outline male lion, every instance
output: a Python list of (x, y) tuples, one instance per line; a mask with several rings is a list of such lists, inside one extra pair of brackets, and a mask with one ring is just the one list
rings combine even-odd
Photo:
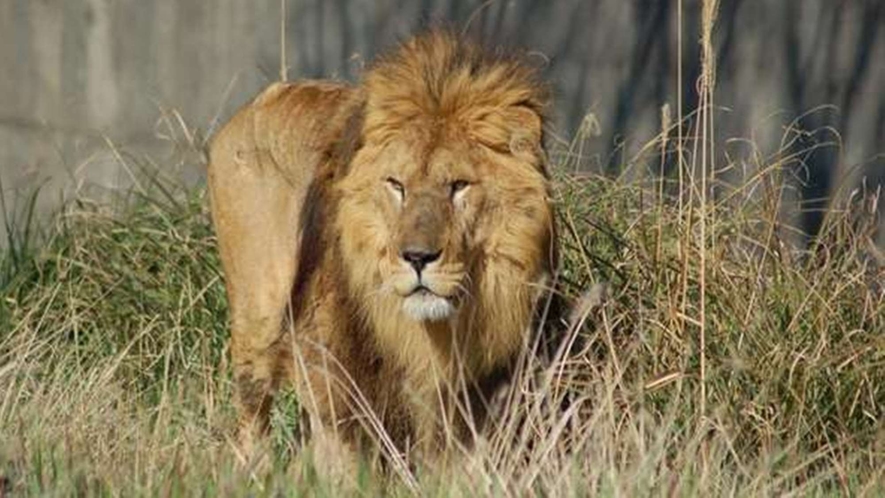
[(248, 447), (266, 428), (273, 393), (283, 380), (293, 382), (312, 423), (345, 447), (358, 447), (381, 427), (397, 453), (413, 448), (435, 455), (450, 441), (467, 442), (484, 421), (488, 397), (508, 376), (533, 327), (536, 305), (555, 266), (554, 217), (549, 198), (542, 133), (545, 92), (533, 69), (514, 58), (489, 53), (446, 32), (433, 32), (410, 40), (371, 66), (357, 87), (325, 80), (272, 85), (231, 119), (211, 144), (208, 185), (232, 314), (231, 354), (237, 394), (241, 443)]

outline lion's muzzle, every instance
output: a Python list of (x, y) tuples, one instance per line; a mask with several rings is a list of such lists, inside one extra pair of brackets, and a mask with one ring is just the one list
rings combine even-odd
[(456, 292), (459, 287), (460, 276), (440, 271), (440, 265), (436, 254), (419, 259), (411, 254), (410, 259), (403, 257), (401, 269), (395, 278), (394, 286), (397, 292), (403, 299), (403, 310), (407, 316), (417, 321), (437, 321), (446, 319), (453, 315), (457, 307)]
[(437, 321), (450, 318), (456, 311), (459, 303), (459, 290), (463, 288), (461, 283), (464, 277), (461, 265), (447, 264), (442, 261), (438, 252), (408, 250), (401, 253), (399, 268), (392, 276), (391, 282), (393, 289), (403, 300), (403, 312), (412, 319), (418, 321)]

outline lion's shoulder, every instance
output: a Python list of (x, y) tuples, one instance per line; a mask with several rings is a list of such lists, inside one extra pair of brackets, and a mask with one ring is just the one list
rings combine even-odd
[(299, 80), (291, 82), (273, 82), (253, 99), (251, 106), (257, 108), (280, 108), (299, 107), (304, 109), (321, 108), (327, 106), (330, 100), (340, 99), (344, 95), (352, 91), (353, 87), (347, 83), (334, 80)]
[(313, 136), (321, 134), (327, 127), (332, 126), (343, 110), (352, 99), (356, 89), (346, 83), (330, 80), (302, 80), (293, 82), (276, 82), (271, 84), (249, 103), (239, 109), (223, 128), (214, 136), (213, 145), (234, 141), (252, 141), (259, 145), (282, 138), (296, 139), (296, 144), (308, 141)]
[(309, 182), (324, 153), (335, 140), (345, 122), (355, 99), (356, 89), (348, 84), (332, 80), (302, 80), (293, 82), (279, 82), (271, 84), (250, 102), (238, 110), (223, 128), (216, 133), (209, 147), (210, 168), (222, 169), (226, 166), (259, 170), (269, 164), (273, 165), (291, 182), (299, 184)]
[(343, 114), (355, 91), (353, 87), (344, 83), (328, 80), (303, 80), (290, 83), (274, 83), (257, 96), (249, 106), (247, 114), (251, 114), (255, 134), (258, 138), (277, 142), (282, 139), (289, 141), (294, 139), (296, 143), (315, 143), (319, 140), (327, 138), (329, 130), (346, 117)]

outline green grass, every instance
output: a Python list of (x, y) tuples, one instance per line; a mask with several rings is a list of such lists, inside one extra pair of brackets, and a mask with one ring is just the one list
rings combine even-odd
[[(729, 188), (705, 206), (677, 198), (689, 190), (651, 179), (627, 180), (557, 174), (556, 201), (559, 209), (564, 291), (574, 297), (596, 282), (609, 282), (611, 299), (590, 317), (572, 351), (547, 375), (526, 374), (515, 381), (523, 389), (498, 435), (467, 454), (454, 478), (435, 469), (417, 469), (420, 491), (433, 496), (488, 494), (493, 495), (828, 495), (840, 493), (874, 496), (885, 492), (885, 300), (882, 269), (873, 265), (868, 244), (874, 222), (858, 199), (834, 204), (818, 243), (805, 252), (791, 248), (770, 197), (780, 195), (778, 168), (774, 167)], [(0, 309), (0, 486), (17, 495), (336, 495), (335, 487), (319, 478), (308, 459), (295, 458), (296, 402), (290, 395), (275, 407), (271, 464), (252, 469), (241, 466), (232, 442), (233, 413), (226, 347), (226, 302), (204, 192), (159, 190), (113, 203), (79, 202), (67, 208), (47, 231), (44, 244), (5, 254)], [(365, 471), (359, 479), (364, 493), (409, 494), (408, 486), (395, 473), (386, 480)], [(702, 284), (706, 301), (706, 368), (701, 376), (698, 316)], [(706, 216), (707, 238), (700, 240), (696, 225)], [(752, 183), (778, 187), (761, 195)], [(569, 157), (561, 156), (559, 170), (571, 169)]]

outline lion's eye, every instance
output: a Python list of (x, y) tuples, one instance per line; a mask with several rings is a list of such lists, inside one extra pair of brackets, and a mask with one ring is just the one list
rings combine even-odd
[(450, 193), (452, 197), (453, 197), (460, 192), (467, 188), (471, 184), (465, 180), (456, 180), (451, 183), (450, 188), (451, 189)]
[(391, 177), (386, 177), (385, 181), (390, 189), (391, 188), (399, 197), (401, 199), (404, 197), (405, 191), (403, 184), (399, 181)]

